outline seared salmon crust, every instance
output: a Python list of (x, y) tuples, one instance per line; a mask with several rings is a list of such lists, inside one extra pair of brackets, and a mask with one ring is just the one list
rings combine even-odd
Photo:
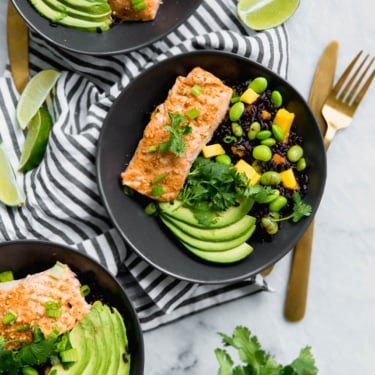
[[(199, 67), (195, 67), (186, 77), (178, 76), (164, 103), (158, 105), (144, 131), (143, 137), (140, 141), (132, 158), (126, 170), (121, 174), (122, 184), (128, 186), (141, 194), (159, 201), (171, 201), (176, 199), (183, 186), (192, 164), (201, 151), (203, 146), (209, 142), (213, 134), (224, 118), (229, 106), (233, 90), (222, 82), (219, 78)], [(190, 110), (195, 110), (199, 115), (195, 118), (188, 121), (192, 129), (191, 133), (183, 136), (187, 146), (183, 156), (178, 156), (171, 152), (149, 152), (156, 146), (168, 141), (171, 133), (165, 128), (170, 122), (169, 113), (179, 113), (187, 117)], [(165, 176), (161, 182), (163, 193), (157, 196), (153, 195), (153, 182), (161, 175)], [(199, 87), (199, 96), (194, 92), (193, 87)]]
[(111, 6), (113, 16), (117, 18), (122, 21), (149, 21), (154, 20), (158, 11), (161, 1), (159, 0), (144, 0), (146, 7), (141, 10), (133, 10), (132, 0), (109, 0), (110, 8)]
[[(15, 340), (18, 341), (23, 340), (27, 342), (32, 340), (32, 331), (35, 326), (38, 326), (46, 337), (57, 327), (60, 334), (71, 330), (90, 310), (91, 306), (85, 300), (80, 291), (80, 283), (73, 271), (66, 265), (64, 265), (63, 272), (58, 278), (52, 276), (51, 269), (35, 274), (30, 275), (25, 278), (13, 281), (0, 283), (0, 336), (4, 337), (5, 341)], [(47, 317), (46, 302), (55, 302), (59, 304), (61, 313), (60, 317)], [(14, 312), (17, 317), (15, 321), (10, 324), (4, 324), (2, 319), (10, 311)], [(24, 330), (21, 328), (30, 326), (28, 330)]]

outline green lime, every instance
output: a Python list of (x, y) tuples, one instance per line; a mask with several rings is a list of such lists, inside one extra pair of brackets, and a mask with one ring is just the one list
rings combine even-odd
[(0, 144), (0, 201), (9, 206), (22, 206), (25, 201), (25, 195), (22, 189), (20, 189), (17, 183), (13, 169), (9, 161), (2, 144)]
[(52, 69), (47, 69), (41, 71), (34, 76), (27, 84), (20, 97), (16, 110), (16, 118), (21, 129), (25, 129), (36, 114), (48, 96), (50, 92), (55, 85), (61, 73)]
[(291, 17), (298, 7), (300, 0), (239, 0), (237, 7), (237, 12), (240, 19), (247, 26), (254, 30), (263, 30), (278, 26), (285, 22), (290, 17)]
[(52, 120), (48, 111), (42, 107), (32, 119), (30, 122), (26, 138), (23, 147), (20, 160), (20, 164), (18, 170), (22, 172), (26, 172), (38, 166), (42, 160), (48, 143), (49, 134), (52, 127)]

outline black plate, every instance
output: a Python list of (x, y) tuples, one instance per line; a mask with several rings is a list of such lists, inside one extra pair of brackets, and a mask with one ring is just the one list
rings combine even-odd
[(103, 267), (94, 260), (87, 256), (82, 254), (75, 250), (66, 246), (50, 242), (31, 240), (17, 241), (5, 242), (0, 244), (0, 272), (7, 270), (12, 270), (16, 278), (22, 278), (29, 274), (43, 271), (53, 266), (58, 261), (69, 265), (76, 274), (82, 284), (88, 284), (94, 294), (98, 294), (103, 296), (105, 302), (117, 308), (123, 316), (126, 325), (132, 364), (131, 367), (130, 375), (143, 375), (144, 371), (144, 348), (143, 337), (139, 321), (132, 304), (122, 288), (111, 274)]
[(185, 21), (195, 10), (203, 0), (166, 0), (161, 4), (156, 17), (154, 21), (148, 22), (131, 22), (119, 24), (115, 24), (110, 30), (100, 33), (84, 31), (59, 25), (53, 24), (47, 19), (40, 15), (31, 4), (29, 0), (12, 0), (13, 4), (30, 28), (52, 43), (58, 46), (68, 50), (85, 54), (100, 55), (105, 55), (122, 53), (143, 47), (161, 38)]
[(247, 59), (229, 53), (214, 51), (198, 51), (177, 56), (164, 61), (152, 67), (134, 80), (122, 93), (112, 107), (104, 123), (99, 141), (97, 159), (97, 169), (100, 192), (106, 208), (114, 224), (130, 245), (139, 255), (156, 268), (172, 276), (189, 281), (204, 283), (224, 283), (244, 279), (259, 272), (275, 262), (288, 253), (307, 228), (313, 217), (312, 215), (296, 224), (286, 223), (272, 243), (255, 243), (250, 240), (255, 248), (254, 252), (246, 259), (236, 264), (220, 265), (205, 262), (191, 255), (165, 230), (157, 218), (147, 216), (144, 212), (145, 200), (132, 198), (125, 196), (120, 185), (120, 172), (125, 169), (125, 165), (131, 158), (147, 124), (150, 114), (157, 104), (164, 101), (170, 88), (178, 75), (186, 75), (194, 66), (201, 66), (221, 78), (237, 81), (262, 76), (268, 79), (270, 87), (277, 89), (282, 93), (287, 108), (296, 114), (295, 120), (298, 125), (298, 131), (304, 138), (304, 152), (309, 164), (309, 189), (305, 201), (312, 205), (314, 215), (318, 207), (324, 188), (326, 176), (326, 157), (321, 135), (317, 123), (305, 101), (297, 91), (284, 80), (269, 70)]

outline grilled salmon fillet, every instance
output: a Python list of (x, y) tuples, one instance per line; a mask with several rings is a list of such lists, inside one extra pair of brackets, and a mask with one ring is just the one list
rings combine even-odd
[[(32, 340), (32, 331), (35, 326), (38, 326), (46, 337), (58, 326), (60, 334), (70, 330), (89, 312), (91, 307), (81, 295), (80, 290), (81, 285), (76, 276), (67, 265), (63, 265), (63, 272), (58, 278), (54, 277), (50, 269), (39, 273), (30, 275), (22, 279), (0, 283), (0, 336), (4, 337), (5, 341), (14, 340), (23, 340), (27, 342)], [(48, 317), (45, 304), (47, 301), (60, 303), (61, 317)], [(13, 311), (16, 315), (16, 320), (10, 324), (4, 324), (2, 319), (9, 311)], [(24, 330), (19, 327), (29, 327), (31, 328)]]
[(158, 11), (161, 1), (159, 0), (144, 0), (146, 5), (144, 9), (138, 11), (133, 8), (131, 0), (109, 0), (110, 8), (111, 6), (113, 16), (123, 21), (149, 21), (154, 20)]
[[(128, 186), (141, 194), (159, 201), (171, 201), (176, 199), (184, 183), (192, 164), (200, 152), (203, 146), (208, 143), (216, 129), (222, 121), (228, 109), (232, 95), (232, 88), (228, 87), (218, 78), (211, 73), (197, 66), (186, 77), (178, 76), (164, 103), (158, 105), (145, 129), (144, 133), (126, 170), (121, 174), (122, 184)], [(191, 110), (195, 110), (198, 116), (187, 120), (192, 129), (191, 133), (182, 137), (187, 145), (184, 156), (177, 156), (171, 152), (149, 152), (163, 142), (168, 142), (171, 133), (164, 127), (171, 124), (169, 113), (179, 113), (187, 117)], [(163, 193), (156, 196), (153, 190), (156, 180), (160, 179), (160, 175), (164, 177), (160, 183)], [(199, 95), (194, 94), (193, 87), (201, 89)]]

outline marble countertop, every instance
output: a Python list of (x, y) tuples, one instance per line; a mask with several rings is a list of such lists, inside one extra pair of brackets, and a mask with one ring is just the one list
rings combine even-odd
[[(267, 279), (275, 292), (257, 294), (204, 311), (146, 333), (145, 337), (146, 375), (203, 375), (216, 374), (219, 368), (213, 350), (221, 344), (217, 332), (231, 333), (236, 325), (245, 325), (256, 335), (267, 350), (273, 353), (278, 361), (285, 364), (295, 358), (302, 347), (310, 344), (321, 374), (356, 374), (369, 375), (375, 373), (373, 354), (375, 347), (375, 219), (375, 192), (373, 188), (375, 151), (375, 105), (375, 84), (373, 84), (356, 114), (352, 126), (338, 133), (328, 152), (328, 175), (325, 192), (315, 222), (315, 233), (307, 311), (304, 319), (296, 323), (288, 322), (282, 314), (291, 256), (284, 257), (276, 266)], [(375, 56), (374, 44), (375, 26), (372, 15), (373, 0), (359, 0), (354, 3), (349, 0), (319, 0), (311, 1), (301, 0), (298, 10), (287, 23), (291, 50), (288, 80), (307, 98), (316, 64), (324, 47), (334, 38), (340, 42), (339, 60), (337, 64), (337, 77), (360, 48)], [(6, 40), (6, 1), (0, 1), (0, 75), (7, 61)]]

